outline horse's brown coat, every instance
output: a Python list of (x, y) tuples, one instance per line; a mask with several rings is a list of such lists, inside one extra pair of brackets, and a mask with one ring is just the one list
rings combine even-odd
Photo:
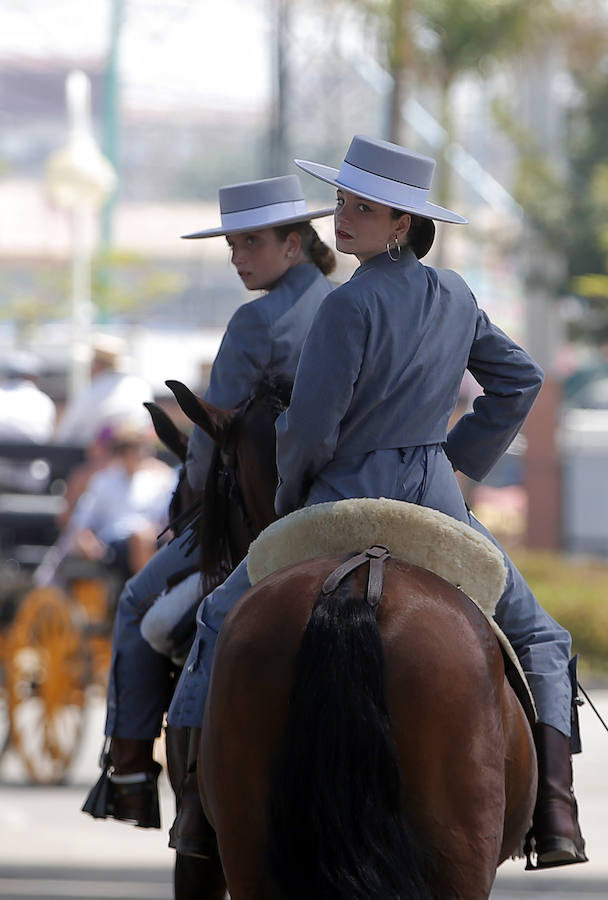
[[(487, 900), (498, 864), (520, 848), (532, 814), (536, 790), (536, 758), (528, 720), (506, 679), (499, 645), (482, 613), (457, 589), (430, 572), (393, 559), (386, 565), (384, 594), (377, 613), (385, 654), (387, 695), (402, 771), (403, 805), (436, 871), (436, 894), (444, 900)], [(220, 634), (202, 732), (199, 780), (205, 809), (218, 834), (218, 842), (232, 900), (273, 900), (275, 896), (263, 859), (270, 760), (283, 729), (297, 650), (324, 579), (345, 557), (332, 556), (298, 564), (269, 575), (245, 595), (228, 616)], [(258, 530), (274, 519), (274, 421), (263, 413), (261, 430), (244, 431), (237, 444), (239, 483), (250, 521)], [(220, 443), (219, 412), (202, 403), (202, 419), (192, 416)], [(362, 592), (367, 572), (359, 571), (351, 577)], [(239, 525), (239, 509), (232, 524)], [(238, 546), (237, 534), (230, 539)]]
[[(384, 593), (377, 616), (385, 653), (387, 696), (402, 770), (403, 806), (426, 853), (435, 867), (438, 896), (468, 900), (486, 900), (499, 863), (518, 850), (531, 820), (536, 786), (535, 754), (529, 725), (506, 679), (499, 645), (480, 611), (459, 591), (434, 574), (393, 559), (386, 565)], [(262, 860), (269, 765), (285, 719), (295, 654), (324, 579), (344, 557), (327, 557), (279, 570), (246, 593), (226, 620), (218, 642), (202, 737), (201, 788), (207, 812), (215, 827), (232, 900), (274, 897)], [(357, 572), (355, 584), (363, 591), (366, 573)]]

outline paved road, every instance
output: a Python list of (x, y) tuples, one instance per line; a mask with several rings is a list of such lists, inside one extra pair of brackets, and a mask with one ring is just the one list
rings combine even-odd
[(86, 794), (98, 776), (97, 762), (102, 741), (104, 708), (101, 700), (93, 698), (89, 704), (83, 745), (72, 767), (67, 785), (47, 788), (28, 786), (18, 760), (8, 751), (0, 765), (0, 895), (3, 900), (43, 900), (47, 898), (73, 900), (171, 900), (174, 853), (167, 846), (167, 832), (174, 814), (173, 796), (165, 776), (160, 779), (163, 830), (138, 829), (112, 820), (95, 820), (79, 811)]
[[(173, 798), (165, 777), (160, 778), (163, 831), (143, 830), (109, 820), (97, 822), (79, 811), (87, 790), (97, 777), (97, 758), (102, 735), (103, 706), (98, 702), (91, 704), (85, 742), (66, 785), (52, 788), (27, 787), (17, 761), (9, 755), (0, 764), (0, 897), (4, 900), (59, 900), (171, 900), (174, 853), (168, 849), (166, 833), (174, 814)], [(505, 863), (501, 868), (490, 900), (587, 900), (608, 899), (608, 736), (588, 706), (580, 712), (585, 753), (575, 758), (575, 782), (581, 810), (581, 820), (591, 861), (584, 865), (540, 873), (525, 873), (522, 861)], [(608, 721), (608, 691), (599, 691), (591, 696), (604, 718)]]
[(0, 868), (0, 896), (5, 900), (171, 900), (173, 893), (170, 873), (152, 871), (140, 868), (114, 869), (87, 867), (72, 868), (58, 867), (9, 867)]
[[(540, 872), (525, 872), (521, 861), (505, 863), (499, 870), (491, 900), (511, 900), (518, 897), (527, 900), (546, 900), (551, 897), (560, 900), (595, 900), (599, 897), (608, 900), (608, 735), (591, 708), (588, 703), (579, 711), (584, 753), (574, 757), (574, 776), (582, 829), (587, 845), (588, 863)], [(608, 723), (608, 690), (591, 691), (590, 697), (604, 720)]]

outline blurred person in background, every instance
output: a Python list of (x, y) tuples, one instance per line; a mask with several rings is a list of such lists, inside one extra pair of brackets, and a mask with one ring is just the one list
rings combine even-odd
[[(42, 445), (51, 441), (56, 421), (56, 407), (53, 399), (39, 388), (40, 361), (35, 354), (24, 351), (16, 351), (9, 358), (3, 370), (0, 380), (0, 442), (17, 445), (21, 443), (36, 445)], [(0, 457), (0, 488), (12, 492), (39, 493), (46, 481), (33, 471), (31, 460), (17, 458), (13, 449)]]
[[(308, 211), (298, 176), (291, 175), (223, 187), (218, 191), (222, 226), (184, 236), (192, 239), (225, 236), (233, 265), (247, 290), (265, 292), (239, 307), (229, 322), (212, 368), (205, 400), (218, 407), (232, 410), (253, 394), (263, 374), (293, 380), (304, 340), (314, 317), (326, 295), (335, 287), (326, 277), (335, 268), (335, 255), (321, 240), (309, 220), (331, 214), (331, 209)], [(82, 808), (95, 817), (111, 817), (143, 827), (160, 827), (157, 780), (160, 767), (153, 759), (154, 739), (159, 736), (172, 689), (173, 665), (170, 658), (152, 649), (140, 634), (141, 605), (164, 590), (168, 579), (183, 571), (192, 571), (193, 558), (187, 558), (189, 541), (182, 536), (163, 547), (140, 573), (127, 583), (119, 602), (115, 624), (105, 733), (110, 739), (102, 774)], [(205, 855), (208, 849), (199, 835), (201, 809), (197, 790), (193, 751), (192, 765), (181, 793), (180, 810), (186, 805), (192, 817), (170, 831), (170, 845), (182, 853)], [(197, 425), (190, 436), (187, 464), (188, 481), (195, 490), (203, 490), (215, 444)], [(192, 603), (200, 597), (200, 575), (191, 575)]]
[(56, 407), (54, 401), (37, 386), (40, 373), (40, 362), (34, 354), (24, 351), (13, 353), (5, 367), (0, 388), (0, 441), (28, 442), (42, 444), (52, 439), (56, 418)]
[(149, 425), (149, 415), (142, 403), (153, 400), (153, 393), (149, 384), (141, 378), (126, 371), (127, 355), (127, 345), (121, 338), (107, 334), (98, 334), (93, 337), (92, 344), (91, 378), (89, 383), (68, 402), (61, 416), (55, 432), (55, 439), (57, 443), (87, 446), (93, 442), (104, 426), (116, 426), (126, 422), (144, 428)]
[(113, 431), (112, 426), (105, 425), (94, 440), (84, 448), (85, 457), (83, 461), (74, 467), (69, 473), (66, 479), (63, 497), (64, 504), (61, 512), (57, 517), (57, 523), (60, 529), (65, 528), (80, 497), (84, 492), (92, 476), (101, 469), (106, 467), (112, 458), (112, 441)]
[(158, 549), (157, 537), (167, 524), (167, 513), (170, 500), (176, 485), (176, 471), (153, 455), (153, 441), (149, 429), (144, 430), (123, 424), (116, 427), (109, 438), (105, 437), (110, 454), (107, 464), (91, 475), (66, 525), (70, 540), (71, 552), (88, 559), (104, 561), (120, 571), (126, 580), (140, 570)]

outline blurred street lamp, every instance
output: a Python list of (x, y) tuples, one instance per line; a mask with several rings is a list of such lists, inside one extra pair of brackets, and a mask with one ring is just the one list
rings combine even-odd
[(46, 168), (45, 181), (50, 197), (55, 204), (69, 211), (71, 215), (72, 263), (71, 292), (71, 361), (68, 394), (69, 399), (89, 382), (90, 374), (90, 350), (92, 319), (91, 282), (92, 220), (114, 188), (117, 180), (115, 170), (98, 148), (93, 134), (91, 116), (90, 83), (88, 76), (83, 71), (71, 71), (66, 80), (66, 101), (69, 124), (68, 140), (66, 146), (51, 155)]

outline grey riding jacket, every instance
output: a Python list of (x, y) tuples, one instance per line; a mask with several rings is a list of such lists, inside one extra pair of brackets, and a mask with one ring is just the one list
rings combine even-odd
[[(542, 384), (542, 371), (526, 352), (488, 320), (464, 280), (454, 272), (424, 266), (408, 249), (396, 263), (381, 253), (359, 267), (349, 281), (327, 295), (303, 345), (290, 408), (277, 419), (277, 458), (280, 480), (275, 504), (278, 514), (284, 515), (305, 503), (311, 484), (320, 473), (340, 492), (341, 472), (352, 478), (348, 461), (373, 451), (441, 444), (454, 467), (477, 481), (483, 478), (506, 450), (521, 427)], [(447, 434), (448, 425), (466, 368), (483, 389), (470, 414), (464, 416)], [(366, 494), (362, 472), (358, 496), (375, 496), (373, 485)]]
[[(542, 373), (531, 357), (490, 322), (459, 275), (424, 266), (408, 251), (395, 263), (382, 253), (361, 266), (349, 281), (326, 297), (308, 334), (300, 358), (290, 408), (277, 419), (277, 462), (281, 480), (274, 505), (281, 516), (300, 506), (355, 497), (386, 497), (422, 504), (465, 522), (499, 546), (494, 538), (467, 509), (452, 466), (477, 479), (483, 478), (518, 432), (542, 383)], [(572, 694), (568, 670), (571, 642), (569, 634), (542, 609), (517, 568), (503, 551), (508, 578), (494, 617), (511, 642), (528, 678), (540, 720), (569, 735)], [(203, 600), (197, 614), (197, 634), (173, 696), (167, 720), (174, 726), (200, 726), (210, 680), (216, 641), (226, 615), (250, 586), (245, 559), (232, 574)], [(469, 369), (484, 391), (471, 412), (446, 433), (465, 369)]]
[[(275, 377), (281, 375), (293, 380), (304, 339), (324, 298), (335, 286), (320, 271), (314, 263), (303, 263), (290, 268), (269, 292), (242, 305), (234, 314), (228, 324), (212, 368), (209, 385), (204, 397), (210, 403), (223, 409), (232, 409), (250, 397), (263, 371)], [(214, 445), (210, 438), (198, 427), (194, 427), (189, 442), (187, 464), (188, 479), (194, 489), (201, 490), (204, 486)]]

